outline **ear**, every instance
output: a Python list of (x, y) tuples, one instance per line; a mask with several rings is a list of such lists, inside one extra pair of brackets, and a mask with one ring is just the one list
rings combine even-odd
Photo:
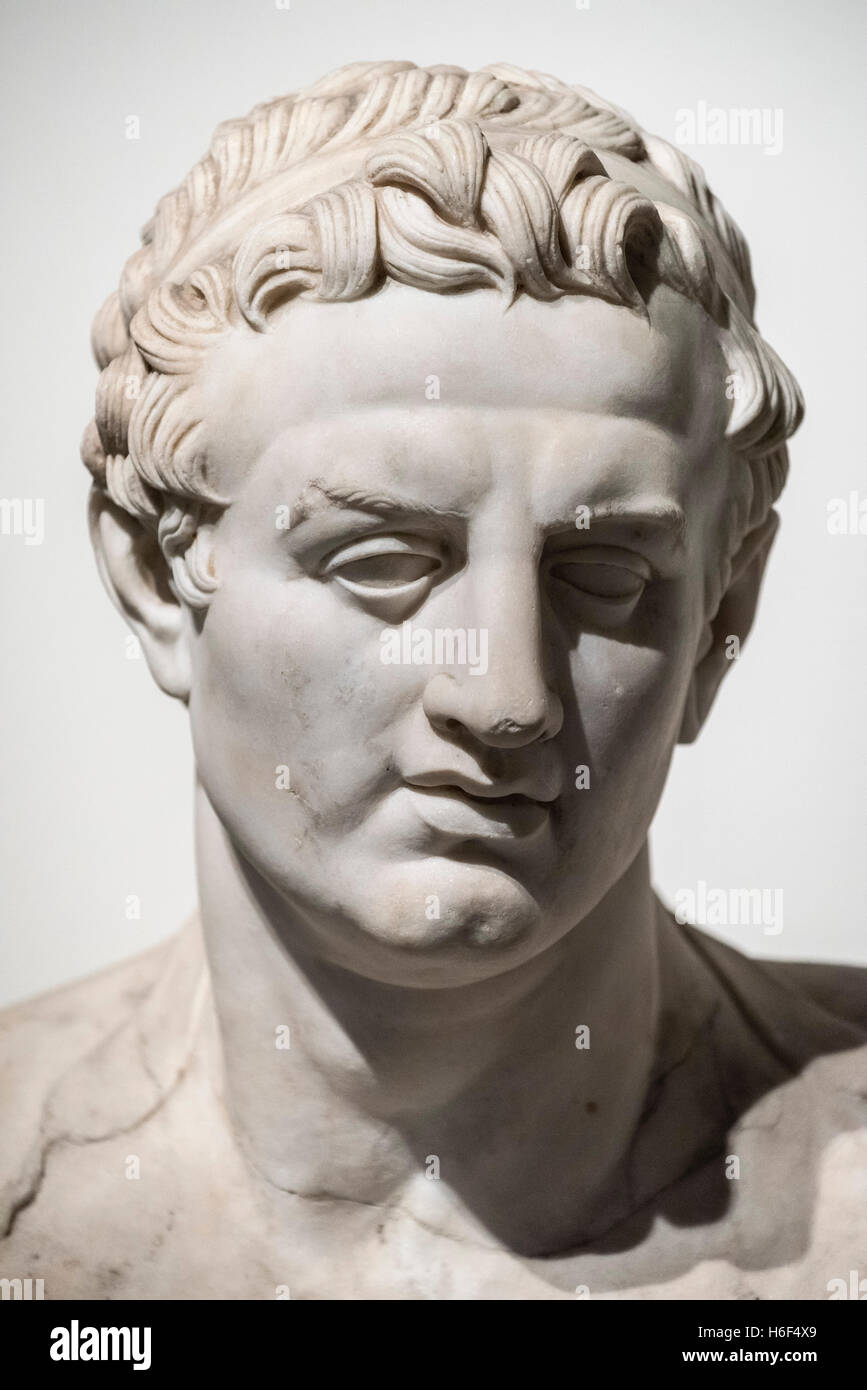
[(152, 675), (164, 692), (185, 702), (189, 698), (191, 675), (187, 622), (184, 609), (170, 584), (168, 566), (156, 539), (139, 524), (136, 519), (95, 488), (91, 490), (88, 507), (90, 533), (100, 575), (108, 594), (139, 640)]
[(748, 533), (733, 560), (731, 580), (715, 616), (705, 627), (688, 693), (678, 743), (691, 743), (696, 738), (706, 719), (724, 675), (734, 663), (730, 639), (737, 638), (738, 648), (743, 645), (752, 627), (765, 566), (779, 525), (779, 515), (772, 510), (765, 521)]

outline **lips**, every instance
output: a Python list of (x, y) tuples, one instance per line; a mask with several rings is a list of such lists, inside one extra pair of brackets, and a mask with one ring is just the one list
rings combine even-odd
[(447, 769), (438, 769), (407, 775), (404, 779), (409, 786), (426, 790), (459, 793), (474, 801), (491, 802), (529, 801), (537, 803), (552, 803), (560, 791), (559, 775), (538, 775), (483, 781), (457, 770)]
[(486, 788), (481, 792), (470, 792), (455, 784), (419, 785), (414, 781), (404, 788), (419, 818), (431, 829), (447, 836), (459, 839), (508, 840), (522, 840), (538, 834), (548, 822), (552, 804), (517, 792), (497, 794), (497, 788)]

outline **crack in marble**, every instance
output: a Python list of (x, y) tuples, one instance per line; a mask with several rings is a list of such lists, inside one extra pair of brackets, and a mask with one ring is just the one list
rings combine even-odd
[[(191, 1018), (185, 1041), (185, 1053), (172, 1080), (162, 1090), (149, 1066), (142, 1059), (143, 1070), (159, 1091), (155, 1102), (128, 1125), (117, 1125), (98, 1135), (76, 1136), (68, 1132), (46, 1137), (45, 1117), (50, 1114), (52, 1102), (76, 1068), (94, 1057), (108, 1044), (131, 1025), (126, 1020), (98, 1042), (81, 1058), (76, 1060), (57, 1080), (43, 1109), (36, 1144), (39, 1154), (24, 1193), (11, 1203), (8, 1216), (0, 1233), (0, 1240), (6, 1240), (12, 1235), (20, 1217), (37, 1199), (46, 1177), (49, 1159), (54, 1150), (64, 1144), (74, 1147), (85, 1147), (90, 1144), (107, 1142), (133, 1132), (149, 1121), (166, 1103), (177, 1090), (187, 1075), (194, 1055), (195, 1038), (206, 993), (207, 972), (203, 970), (191, 1007)], [(143, 1036), (136, 1028), (137, 1050), (141, 1058)]]

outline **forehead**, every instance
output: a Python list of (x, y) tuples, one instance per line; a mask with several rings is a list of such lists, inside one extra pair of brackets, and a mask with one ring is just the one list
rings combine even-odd
[(523, 295), (511, 304), (491, 289), (459, 295), (432, 294), (390, 283), (377, 294), (346, 304), (299, 299), (283, 308), (266, 334), (239, 328), (209, 353), (198, 373), (194, 390), (223, 494), (233, 498), (263, 458), (300, 487), (307, 476), (344, 478), (377, 472), (395, 484), (414, 480), (428, 491), (464, 491), (468, 506), (499, 466), (506, 477), (531, 464), (540, 487), (554, 486), (565, 464), (578, 486), (634, 490), (636, 468), (654, 469), (675, 491), (678, 469), (686, 478), (720, 450), (726, 421), (725, 367), (712, 326), (698, 307), (660, 286), (651, 297), (649, 319), (587, 295), (542, 302)]

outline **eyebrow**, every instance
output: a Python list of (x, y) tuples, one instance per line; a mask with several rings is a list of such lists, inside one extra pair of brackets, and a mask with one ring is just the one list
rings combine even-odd
[[(630, 526), (668, 533), (678, 549), (684, 547), (687, 529), (687, 518), (681, 507), (671, 502), (646, 503), (642, 502), (622, 503), (613, 502), (594, 506), (589, 504), (589, 524), (586, 530), (591, 531), (595, 524), (612, 522), (622, 526)], [(569, 515), (554, 522), (547, 528), (549, 532), (574, 526), (578, 507), (582, 504), (578, 504)]]
[[(318, 512), (332, 506), (340, 509), (364, 511), (377, 515), (406, 514), (442, 518), (464, 518), (469, 514), (462, 507), (447, 508), (385, 492), (351, 485), (331, 484), (319, 478), (308, 481), (291, 506), (288, 530), (292, 530)], [(678, 549), (684, 545), (687, 526), (686, 514), (678, 505), (669, 502), (627, 503), (612, 502), (589, 507), (589, 530), (595, 524), (614, 522), (619, 525), (644, 528), (669, 534)], [(579, 503), (568, 514), (550, 524), (546, 529), (549, 533), (571, 530), (574, 526)]]
[(350, 510), (356, 510), (386, 515), (395, 513), (414, 514), (431, 517), (463, 517), (467, 515), (465, 510), (458, 508), (444, 508), (377, 490), (370, 490), (349, 485), (329, 484), (321, 479), (312, 479), (301, 491), (290, 508), (288, 531), (292, 530), (317, 512), (329, 506)]

